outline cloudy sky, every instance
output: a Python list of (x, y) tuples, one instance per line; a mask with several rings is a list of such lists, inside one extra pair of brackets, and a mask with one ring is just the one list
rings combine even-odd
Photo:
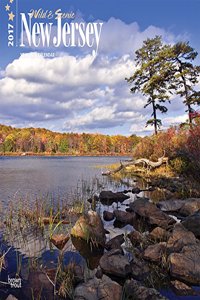
[[(24, 0), (3, 0), (1, 6), (0, 49), (0, 123), (20, 127), (44, 127), (55, 131), (66, 132), (98, 132), (106, 134), (122, 134), (126, 135), (135, 134), (143, 135), (151, 133), (152, 127), (145, 128), (145, 124), (151, 113), (151, 108), (144, 109), (145, 99), (139, 94), (130, 94), (130, 86), (126, 83), (125, 78), (130, 76), (134, 70), (134, 54), (146, 38), (152, 38), (156, 35), (162, 35), (164, 42), (171, 43), (181, 40), (188, 41), (199, 53), (200, 49), (200, 38), (199, 34), (200, 22), (199, 14), (200, 4), (199, 0), (79, 0), (58, 0), (54, 1)], [(98, 52), (96, 56), (92, 55), (91, 48), (67, 48), (62, 46), (56, 50), (51, 44), (49, 48), (20, 47), (20, 13), (27, 13), (32, 9), (39, 9), (55, 11), (60, 8), (63, 12), (74, 12), (76, 22), (103, 22)], [(167, 128), (171, 124), (175, 124), (185, 121), (187, 117), (181, 100), (173, 98), (168, 113), (163, 116), (163, 128)], [(8, 47), (8, 24), (14, 25), (14, 47)], [(38, 52), (46, 54), (53, 53), (53, 57), (47, 58), (42, 55), (38, 55)], [(12, 12), (15, 16), (12, 22), (7, 15)], [(36, 22), (51, 22), (45, 19), (37, 19)], [(56, 20), (52, 28), (56, 32)], [(8, 4), (9, 10), (4, 7)], [(200, 62), (199, 57), (196, 62)]]

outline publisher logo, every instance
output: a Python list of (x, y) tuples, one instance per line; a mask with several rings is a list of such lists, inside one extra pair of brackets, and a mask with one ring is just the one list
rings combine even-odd
[(8, 284), (9, 284), (11, 288), (21, 288), (22, 286), (21, 282), (21, 278), (10, 278), (8, 274)]

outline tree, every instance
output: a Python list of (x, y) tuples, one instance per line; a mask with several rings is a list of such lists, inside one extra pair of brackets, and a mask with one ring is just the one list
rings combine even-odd
[(130, 78), (126, 78), (127, 82), (133, 85), (130, 92), (140, 92), (147, 97), (147, 102), (145, 108), (150, 105), (152, 106), (152, 118), (147, 121), (146, 125), (153, 125), (154, 127), (155, 134), (157, 134), (158, 128), (162, 125), (161, 120), (157, 118), (157, 112), (166, 113), (168, 109), (162, 103), (169, 99), (169, 95), (168, 86), (170, 78), (169, 76), (170, 74), (168, 70), (171, 63), (170, 61), (165, 60), (165, 58), (161, 55), (162, 51), (166, 51), (170, 46), (163, 46), (160, 35), (155, 37), (156, 38), (144, 40), (142, 48), (136, 51), (136, 59), (135, 57), (136, 65), (136, 70)]
[(184, 98), (184, 103), (187, 107), (189, 118), (189, 123), (192, 124), (192, 118), (190, 112), (192, 111), (191, 104), (200, 104), (200, 93), (197, 91), (195, 91), (195, 86), (198, 82), (198, 78), (200, 70), (200, 66), (193, 65), (193, 60), (197, 57), (198, 53), (188, 43), (184, 42), (179, 42), (172, 46), (168, 58), (172, 63), (172, 70), (171, 70), (174, 81), (172, 87), (176, 92), (176, 94)]

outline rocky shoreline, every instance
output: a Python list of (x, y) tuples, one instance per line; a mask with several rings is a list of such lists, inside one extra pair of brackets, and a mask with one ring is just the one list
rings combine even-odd
[[(99, 214), (91, 210), (83, 216), (80, 217), (72, 229), (71, 233), (74, 238), (84, 240), (91, 244), (96, 249), (102, 249), (102, 255), (98, 263), (94, 277), (87, 282), (80, 283), (75, 287), (74, 294), (74, 299), (117, 299), (146, 299), (168, 299), (153, 287), (155, 282), (150, 284), (150, 279), (155, 276), (155, 267), (158, 277), (162, 281), (178, 295), (189, 295), (194, 296), (198, 293), (192, 286), (200, 286), (200, 198), (179, 199), (175, 200), (162, 201), (156, 205), (146, 198), (139, 198), (130, 202), (125, 211), (119, 210), (104, 210), (103, 217), (105, 223), (114, 220), (116, 227), (119, 223), (121, 228), (128, 224), (132, 225), (134, 229), (127, 236), (126, 233), (118, 235), (108, 241), (102, 220)], [(129, 196), (128, 192), (122, 193), (113, 193), (110, 191), (102, 191), (99, 196), (99, 201), (109, 207), (114, 202), (119, 202), (123, 203)], [(132, 259), (123, 246), (127, 240), (130, 245), (129, 250)]]

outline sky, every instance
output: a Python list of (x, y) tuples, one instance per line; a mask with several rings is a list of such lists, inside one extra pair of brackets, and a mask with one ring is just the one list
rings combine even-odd
[[(151, 112), (150, 107), (144, 109), (146, 99), (141, 94), (130, 94), (130, 87), (125, 80), (125, 77), (130, 77), (135, 69), (135, 51), (142, 46), (142, 41), (162, 34), (163, 42), (172, 44), (178, 41), (189, 41), (191, 46), (200, 52), (200, 37), (199, 33), (200, 23), (199, 13), (200, 9), (200, 0), (194, 0), (94, 0), (58, 0), (54, 1), (24, 0), (2, 0), (0, 6), (0, 123), (17, 127), (41, 127), (60, 132), (80, 132), (129, 135), (134, 134), (143, 135), (150, 134), (154, 128), (145, 126), (146, 121), (150, 118)], [(32, 10), (39, 11), (52, 12), (53, 18), (48, 20), (46, 16), (32, 19), (32, 23), (47, 23), (52, 22), (52, 36), (57, 35), (58, 29), (58, 21), (54, 16), (58, 9), (63, 13), (74, 15), (73, 19), (62, 19), (62, 24), (71, 22), (90, 24), (98, 24), (103, 23), (99, 38), (98, 52), (94, 55), (93, 50), (97, 50), (97, 40), (91, 38), (92, 46), (78, 47), (65, 47), (64, 42), (58, 47), (50, 40), (49, 46), (41, 44), (37, 47), (29, 43), (24, 24), (21, 20), (21, 14), (25, 14), (28, 21), (28, 13)], [(181, 99), (173, 97), (167, 113), (162, 116), (163, 125), (162, 130), (187, 120), (187, 115)], [(22, 47), (22, 37), (22, 33), (24, 46)], [(199, 56), (196, 63), (200, 63)]]

